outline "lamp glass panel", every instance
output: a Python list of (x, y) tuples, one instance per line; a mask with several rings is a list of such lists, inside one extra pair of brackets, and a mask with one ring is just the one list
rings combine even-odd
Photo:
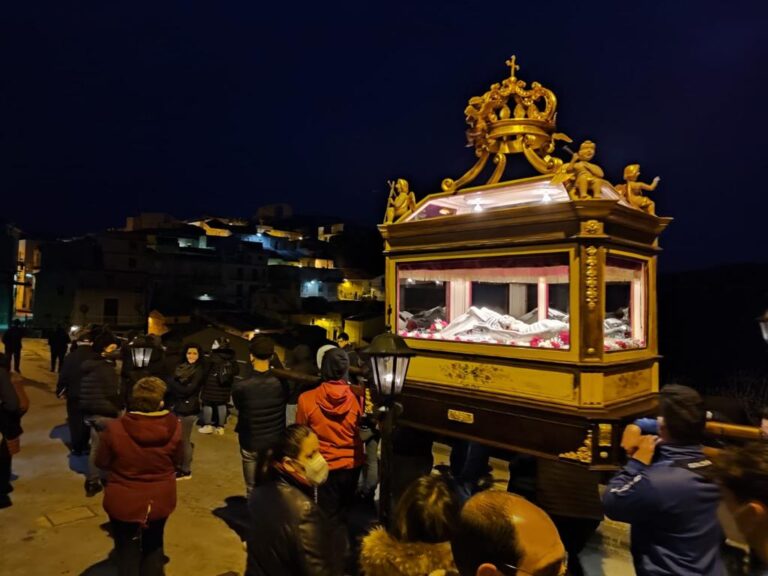
[(395, 388), (394, 392), (396, 395), (401, 393), (404, 385), (407, 372), (409, 366), (410, 358), (408, 357), (398, 357), (396, 363), (394, 384)]
[(152, 348), (146, 347), (136, 347), (131, 349), (132, 358), (135, 366), (139, 368), (143, 368), (148, 366), (151, 356), (152, 352)]
[(390, 356), (380, 356), (373, 359), (377, 366), (377, 370), (378, 380), (377, 385), (379, 389), (379, 393), (384, 397), (391, 396), (394, 377), (394, 357)]

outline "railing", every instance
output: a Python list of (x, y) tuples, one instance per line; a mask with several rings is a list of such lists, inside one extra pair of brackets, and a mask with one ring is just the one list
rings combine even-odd
[(739, 425), (715, 421), (711, 421), (706, 423), (706, 430), (709, 435), (726, 440), (758, 440), (762, 438), (760, 427), (753, 426)]

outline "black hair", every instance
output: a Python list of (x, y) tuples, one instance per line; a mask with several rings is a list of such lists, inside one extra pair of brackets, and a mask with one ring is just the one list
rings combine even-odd
[(292, 424), (284, 429), (282, 434), (276, 444), (264, 453), (261, 453), (256, 464), (256, 484), (262, 483), (270, 477), (274, 465), (280, 463), (285, 457), (295, 459), (299, 456), (303, 442), (313, 432), (308, 426), (300, 424)]
[(204, 358), (204, 350), (202, 346), (196, 343), (191, 342), (184, 345), (182, 349), (182, 361), (187, 363), (187, 352), (191, 349), (197, 349), (198, 353), (198, 360), (196, 364), (202, 363)]
[(664, 420), (664, 424), (672, 441), (676, 443), (689, 445), (700, 444), (703, 440), (706, 423), (706, 412), (703, 400), (699, 394), (692, 388), (676, 384), (671, 384), (663, 387), (660, 392), (660, 413)]
[(249, 342), (249, 353), (255, 358), (262, 360), (268, 360), (273, 357), (275, 345), (273, 340), (267, 336), (263, 335), (257, 335)]
[(285, 429), (273, 453), (273, 457), (274, 461), (278, 462), (287, 457), (293, 459), (297, 458), (301, 451), (301, 447), (304, 441), (313, 432), (308, 426), (300, 424), (293, 424), (285, 428)]
[(337, 336), (337, 340), (348, 341), (350, 340), (349, 336), (346, 332), (342, 332)]
[(119, 344), (118, 340), (114, 336), (110, 331), (102, 331), (93, 338), (92, 350), (97, 353), (101, 353), (109, 346), (113, 344)]
[(460, 507), (458, 495), (453, 491), (444, 477), (440, 475), (428, 475), (420, 477), (410, 485), (402, 495), (395, 508), (392, 525), (392, 533), (399, 541), (436, 543), (449, 541), (453, 531), (458, 523)]

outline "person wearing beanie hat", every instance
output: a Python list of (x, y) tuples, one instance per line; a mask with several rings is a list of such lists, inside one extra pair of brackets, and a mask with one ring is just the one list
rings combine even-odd
[(239, 439), (243, 473), (247, 497), (251, 494), (256, 482), (257, 475), (267, 464), (269, 454), (279, 440), (285, 428), (285, 409), (289, 393), (287, 384), (272, 373), (274, 354), (274, 341), (267, 336), (258, 335), (249, 343), (250, 361), (250, 368), (243, 379), (235, 382), (232, 391), (233, 402), (238, 411), (238, 420), (235, 429)]
[(176, 470), (182, 459), (181, 426), (177, 418), (163, 408), (163, 400), (166, 390), (165, 382), (156, 377), (144, 377), (133, 386), (128, 412), (107, 425), (96, 452), (96, 464), (109, 472), (102, 506), (109, 516), (119, 574), (162, 574), (164, 562), (163, 536), (165, 523), (176, 506)]
[(93, 350), (93, 339), (96, 335), (91, 327), (85, 327), (78, 330), (75, 334), (76, 347), (70, 349), (69, 353), (65, 357), (59, 374), (56, 391), (57, 398), (66, 397), (67, 424), (70, 432), (70, 451), (75, 456), (81, 456), (89, 452), (90, 432), (84, 421), (84, 415), (81, 409), (81, 382), (83, 378), (83, 366), (86, 361), (96, 359), (100, 356)]
[(345, 524), (347, 515), (354, 501), (359, 477), (364, 459), (362, 442), (359, 432), (359, 422), (363, 414), (361, 399), (357, 398), (346, 380), (349, 368), (349, 361), (346, 351), (334, 347), (323, 354), (321, 367), (322, 385), (303, 393), (299, 398), (295, 423), (308, 425), (318, 437), (320, 442), (320, 452), (328, 463), (330, 471), (328, 481), (318, 488), (318, 504), (338, 528)]
[(693, 388), (677, 385), (667, 385), (659, 393), (658, 436), (648, 434), (641, 437), (627, 464), (609, 483), (603, 498), (605, 514), (611, 519), (632, 524), (631, 548), (637, 576), (676, 575), (720, 576), (725, 573), (720, 553), (723, 536), (716, 514), (720, 499), (718, 488), (708, 473), (712, 464), (703, 454), (701, 443), (706, 423), (706, 411), (701, 397)]
[(120, 384), (116, 370), (115, 353), (119, 352), (116, 338), (105, 330), (94, 337), (91, 356), (81, 364), (80, 394), (79, 407), (85, 423), (90, 429), (91, 450), (89, 456), (85, 487), (86, 496), (91, 497), (102, 490), (101, 481), (104, 475), (94, 461), (100, 439), (100, 433), (104, 430), (111, 420), (118, 417), (124, 406), (123, 397), (120, 392)]

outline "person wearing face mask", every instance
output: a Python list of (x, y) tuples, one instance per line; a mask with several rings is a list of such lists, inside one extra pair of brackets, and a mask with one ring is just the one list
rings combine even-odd
[(175, 368), (172, 376), (168, 381), (172, 410), (181, 423), (182, 430), (183, 459), (177, 474), (177, 480), (191, 479), (191, 465), (194, 446), (191, 441), (191, 433), (200, 411), (200, 391), (206, 374), (203, 359), (203, 352), (201, 346), (191, 343), (185, 346), (182, 355), (183, 359)]
[(251, 529), (248, 542), (248, 552), (245, 576), (271, 576), (281, 574), (296, 576), (339, 576), (343, 574), (343, 556), (326, 517), (317, 504), (317, 487), (323, 484), (328, 476), (328, 466), (321, 454), (318, 438), (307, 426), (295, 424), (286, 428), (266, 467), (259, 471), (260, 479), (251, 493), (248, 504), (251, 515)]
[(92, 348), (93, 356), (84, 362), (81, 367), (80, 396), (80, 408), (85, 423), (90, 428), (91, 448), (89, 455), (85, 487), (86, 496), (91, 497), (102, 490), (102, 473), (96, 464), (95, 459), (101, 433), (112, 420), (118, 417), (123, 408), (123, 398), (120, 392), (119, 378), (116, 369), (116, 359), (120, 353), (116, 339), (110, 332), (103, 332), (94, 338)]

